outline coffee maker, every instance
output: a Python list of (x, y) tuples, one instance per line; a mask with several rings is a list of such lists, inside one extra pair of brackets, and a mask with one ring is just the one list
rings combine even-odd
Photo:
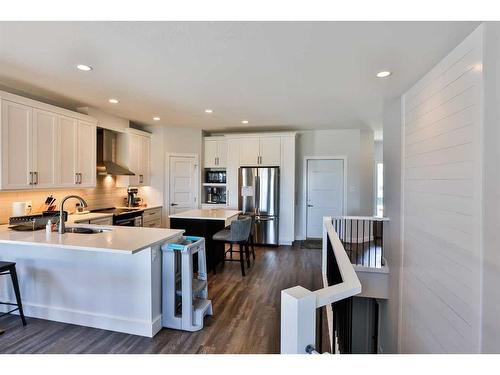
[(127, 190), (127, 195), (128, 193), (127, 200), (127, 206), (132, 207), (137, 206), (140, 204), (141, 198), (140, 198), (137, 196), (138, 192), (138, 188), (134, 187), (129, 187)]

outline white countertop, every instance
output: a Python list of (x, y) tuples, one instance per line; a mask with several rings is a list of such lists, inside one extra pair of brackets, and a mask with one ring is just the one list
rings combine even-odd
[(220, 209), (194, 209), (192, 210), (186, 211), (170, 215), (169, 218), (191, 219), (212, 220), (227, 220), (239, 214), (241, 211), (236, 210)]
[(31, 231), (16, 231), (9, 229), (7, 225), (0, 226), (0, 244), (9, 244), (22, 245), (41, 246), (100, 252), (106, 252), (126, 254), (133, 254), (138, 252), (155, 244), (168, 241), (184, 233), (184, 230), (136, 227), (92, 225), (86, 224), (73, 224), (66, 227), (84, 227), (102, 229), (110, 229), (110, 231), (101, 233), (88, 234), (66, 233), (62, 235), (56, 232), (46, 234), (45, 230)]

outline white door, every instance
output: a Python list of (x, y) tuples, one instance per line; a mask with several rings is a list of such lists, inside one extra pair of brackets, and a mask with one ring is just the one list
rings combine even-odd
[(81, 187), (94, 187), (96, 184), (96, 135), (97, 137), (96, 128), (94, 124), (82, 121), (78, 121), (78, 154), (78, 173), (80, 174), (79, 185)]
[(280, 137), (273, 136), (271, 137), (260, 137), (260, 158), (259, 165), (266, 166), (280, 166), (281, 156), (281, 141)]
[(169, 200), (170, 206), (169, 213), (172, 214), (184, 211), (191, 209), (198, 208), (198, 169), (197, 158), (194, 156), (169, 156)]
[(1, 185), (1, 189), (26, 189), (32, 187), (32, 162), (33, 158), (32, 147), (32, 108), (27, 106), (5, 100), (2, 100), (2, 120), (1, 125), (2, 159), (1, 174), (2, 172)]
[(258, 165), (259, 161), (260, 143), (260, 139), (257, 137), (240, 138), (240, 154), (239, 158), (241, 166), (254, 166)]
[(47, 188), (54, 187), (56, 183), (56, 156), (57, 116), (55, 113), (34, 109), (33, 112), (33, 158), (34, 188)]
[(205, 140), (204, 145), (204, 164), (205, 168), (208, 168), (217, 167), (217, 152), (218, 142), (215, 140)]
[(344, 198), (344, 161), (341, 159), (307, 159), (307, 169), (306, 216), (307, 223), (306, 238), (322, 238), (322, 218), (325, 216), (338, 216), (343, 214)]
[(78, 166), (77, 151), (78, 123), (76, 119), (64, 116), (59, 116), (58, 133), (58, 144), (56, 161), (58, 161), (58, 170), (57, 185), (61, 187), (74, 187), (79, 180), (76, 175)]

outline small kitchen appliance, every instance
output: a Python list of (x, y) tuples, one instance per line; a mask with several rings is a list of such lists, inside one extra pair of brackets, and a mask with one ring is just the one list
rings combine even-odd
[(127, 206), (130, 207), (134, 207), (139, 206), (140, 202), (141, 202), (141, 198), (137, 196), (138, 192), (138, 188), (134, 187), (129, 187), (127, 190)]

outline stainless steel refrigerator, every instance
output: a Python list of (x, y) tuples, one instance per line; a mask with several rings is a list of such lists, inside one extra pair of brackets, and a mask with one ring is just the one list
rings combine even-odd
[(269, 245), (279, 245), (279, 205), (280, 201), (279, 194), (279, 183), (280, 178), (279, 167), (241, 167), (239, 171), (239, 208), (244, 214), (248, 214), (255, 217), (255, 243)]

